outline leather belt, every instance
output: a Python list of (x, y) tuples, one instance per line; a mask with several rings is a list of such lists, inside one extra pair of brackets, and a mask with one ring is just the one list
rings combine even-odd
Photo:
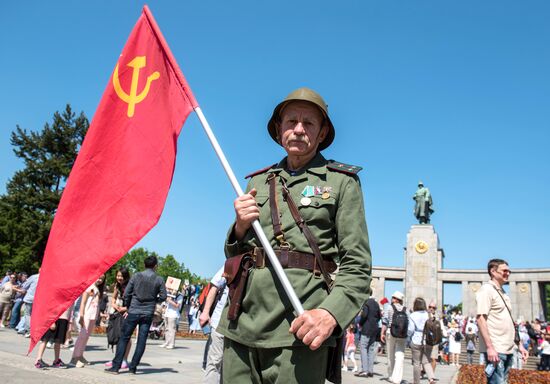
[[(274, 252), (283, 268), (293, 268), (304, 269), (314, 273), (318, 276), (321, 274), (320, 269), (317, 265), (316, 259), (313, 254), (283, 249), (276, 249)], [(261, 269), (266, 267), (266, 262), (269, 263), (269, 259), (263, 248), (256, 247), (250, 254), (255, 262), (255, 268)], [(324, 267), (328, 273), (333, 273), (337, 268), (337, 264), (331, 259), (324, 259), (323, 262)]]

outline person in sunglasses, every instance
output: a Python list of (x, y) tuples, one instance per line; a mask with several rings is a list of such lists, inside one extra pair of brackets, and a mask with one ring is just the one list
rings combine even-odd
[[(479, 342), (480, 352), (484, 355), (486, 367), (485, 371), (488, 384), (508, 384), (508, 373), (513, 361), (513, 352), (516, 341), (516, 329), (511, 310), (511, 300), (502, 287), (509, 282), (511, 271), (507, 262), (501, 259), (491, 259), (488, 263), (487, 270), (490, 277), (489, 281), (483, 284), (476, 294), (477, 312), (477, 320), (480, 338)], [(528, 358), (528, 353), (520, 342), (519, 349), (524, 361)]]

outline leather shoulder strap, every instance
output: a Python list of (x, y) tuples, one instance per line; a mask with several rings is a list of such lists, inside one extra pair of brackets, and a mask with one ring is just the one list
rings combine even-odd
[(322, 255), (314, 236), (304, 220), (301, 216), (297, 207), (293, 200), (284, 180), (281, 178), (283, 197), (287, 203), (292, 216), (306, 238), (310, 247), (311, 248), (317, 262), (317, 265), (325, 281), (329, 292), (332, 290), (333, 283), (331, 278), (324, 265)]
[(263, 173), (277, 165), (276, 163), (271, 165), (256, 171), (251, 173), (246, 176), (245, 175), (245, 179), (247, 179)]

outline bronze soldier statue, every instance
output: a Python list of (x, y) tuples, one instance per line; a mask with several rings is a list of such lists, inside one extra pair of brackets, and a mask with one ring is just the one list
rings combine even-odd
[(413, 197), (416, 202), (414, 210), (414, 214), (420, 224), (429, 224), (431, 215), (434, 211), (431, 195), (429, 189), (424, 186), (422, 181), (419, 181), (418, 188)]

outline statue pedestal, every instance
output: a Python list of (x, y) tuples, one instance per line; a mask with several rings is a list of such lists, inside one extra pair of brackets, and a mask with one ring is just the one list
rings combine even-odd
[(441, 309), (442, 303), (442, 287), (438, 286), (437, 272), (442, 266), (442, 257), (443, 253), (439, 246), (439, 240), (432, 224), (419, 224), (417, 225), (412, 225), (407, 237), (407, 244), (404, 252), (406, 276), (404, 283), (405, 304), (408, 308), (412, 309), (414, 301), (416, 297), (421, 297), (425, 300), (427, 305), (433, 300), (437, 301), (438, 309)]

